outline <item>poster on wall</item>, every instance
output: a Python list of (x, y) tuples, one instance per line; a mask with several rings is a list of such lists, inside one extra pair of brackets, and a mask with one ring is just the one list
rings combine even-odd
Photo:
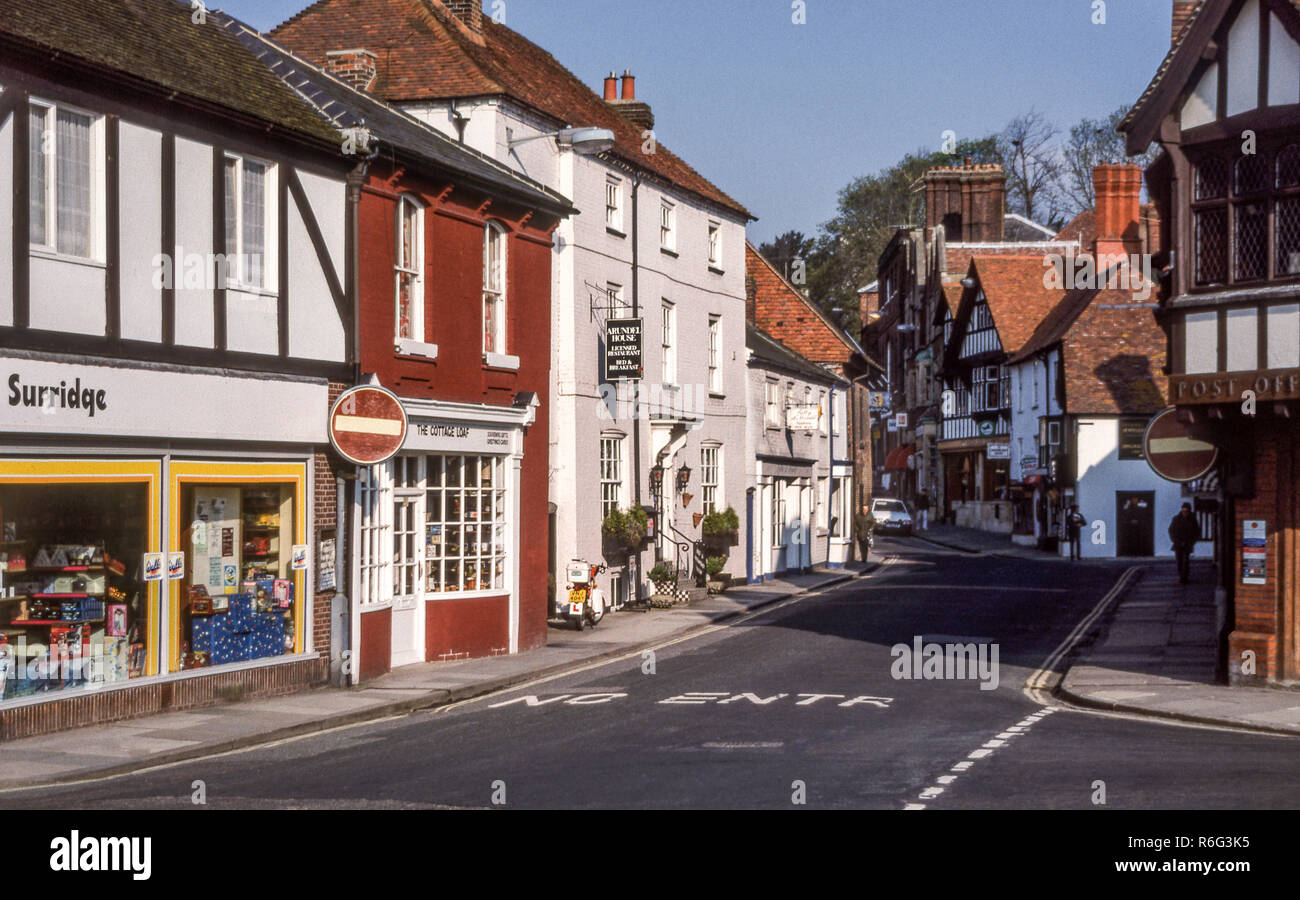
[(291, 559), (291, 569), (295, 571), (303, 571), (307, 569), (309, 565), (309, 549), (308, 545), (293, 545)]
[(162, 581), (164, 576), (164, 554), (160, 553), (145, 553), (143, 562), (144, 572), (144, 582), (150, 582)]
[(335, 537), (321, 538), (318, 544), (318, 565), (317, 590), (321, 592), (335, 590), (336, 584), (336, 541)]
[(1241, 565), (1242, 583), (1252, 585), (1265, 585), (1267, 581), (1267, 558), (1266, 554), (1267, 538), (1267, 528), (1265, 520), (1245, 520), (1243, 524), (1242, 557)]
[(212, 596), (237, 593), (239, 587), (239, 560), (237, 553), (242, 543), (239, 488), (195, 487), (194, 494), (191, 527), (191, 543), (193, 558), (191, 566), (191, 580), (194, 585), (203, 585)]

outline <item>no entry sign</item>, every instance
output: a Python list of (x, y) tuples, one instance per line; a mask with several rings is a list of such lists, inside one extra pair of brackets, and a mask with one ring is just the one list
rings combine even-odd
[(1178, 421), (1175, 408), (1168, 408), (1153, 418), (1147, 427), (1143, 442), (1145, 457), (1151, 469), (1166, 480), (1182, 483), (1193, 481), (1203, 477), (1212, 469), (1218, 458), (1218, 447), (1192, 435), (1184, 424)]
[(330, 411), (329, 422), (329, 438), (334, 449), (347, 460), (358, 465), (367, 466), (382, 463), (394, 456), (402, 447), (407, 434), (408, 419), (400, 400), (390, 392), (380, 387), (363, 386), (347, 390), (336, 400)]

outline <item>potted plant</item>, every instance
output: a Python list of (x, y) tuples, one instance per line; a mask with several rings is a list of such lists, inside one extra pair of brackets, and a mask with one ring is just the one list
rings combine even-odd
[(727, 560), (726, 556), (713, 556), (706, 559), (706, 571), (708, 575), (708, 588), (710, 593), (723, 593), (731, 582), (731, 575), (723, 571)]
[(676, 599), (674, 592), (677, 587), (677, 577), (674, 568), (666, 563), (660, 562), (651, 569), (647, 576), (654, 589), (654, 594), (650, 601), (656, 606), (670, 606)]
[(736, 546), (738, 542), (739, 519), (733, 508), (729, 507), (722, 511), (714, 511), (704, 516), (702, 523), (702, 531), (706, 544), (713, 548), (718, 549)]
[(607, 556), (616, 556), (640, 550), (645, 541), (648, 519), (646, 511), (640, 507), (625, 510), (613, 509), (602, 523), (602, 532), (605, 542), (605, 551)]

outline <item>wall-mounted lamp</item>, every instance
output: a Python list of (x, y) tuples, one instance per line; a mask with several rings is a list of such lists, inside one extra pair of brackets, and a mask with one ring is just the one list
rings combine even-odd
[(677, 490), (679, 494), (685, 490), (689, 483), (691, 472), (690, 466), (684, 466), (678, 470), (677, 477)]
[(615, 145), (615, 135), (611, 130), (593, 127), (576, 127), (508, 141), (508, 148), (512, 149), (521, 144), (536, 140), (554, 137), (560, 146), (569, 147), (576, 153), (585, 156), (597, 155), (610, 149)]

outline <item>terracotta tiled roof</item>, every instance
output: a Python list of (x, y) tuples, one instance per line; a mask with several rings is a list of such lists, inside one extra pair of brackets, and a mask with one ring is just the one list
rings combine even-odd
[(1071, 414), (1152, 414), (1166, 407), (1168, 381), (1162, 372), (1166, 355), (1166, 336), (1156, 322), (1151, 309), (1133, 303), (1132, 293), (1119, 291), (1100, 291), (1067, 331), (1062, 344), (1063, 371), (1065, 379), (1066, 410)]
[(756, 325), (797, 353), (817, 363), (845, 364), (854, 354), (863, 355), (862, 349), (849, 335), (830, 321), (827, 316), (788, 282), (748, 241), (746, 247), (746, 277), (753, 287)]
[(1095, 209), (1090, 208), (1082, 211), (1056, 235), (1055, 240), (1062, 241), (1077, 241), (1085, 248), (1091, 248), (1095, 242), (1096, 234), (1096, 220)]
[(956, 275), (964, 277), (968, 270), (971, 259), (975, 256), (1025, 256), (1043, 252), (1043, 245), (1052, 241), (1045, 239), (1041, 242), (1034, 242), (1032, 246), (1017, 242), (1007, 242), (1003, 244), (982, 244), (975, 248), (969, 245), (945, 244), (946, 271), (950, 277)]
[(438, 0), (320, 0), (271, 31), (275, 39), (321, 65), (328, 51), (364, 47), (377, 56), (377, 80), (371, 91), (391, 102), (439, 101), (478, 96), (506, 96), (568, 125), (596, 126), (613, 130), (618, 144), (610, 153), (740, 217), (750, 217), (748, 211), (656, 140), (656, 153), (642, 154), (642, 129), (625, 118), (547, 52), (485, 14), (481, 40), (469, 33)]
[(752, 323), (746, 323), (746, 345), (753, 353), (753, 358), (761, 363), (778, 366), (809, 379), (828, 384), (847, 383), (847, 379), (825, 367), (818, 365), (793, 351)]
[(163, 0), (97, 0), (93, 5), (77, 0), (0, 0), (0, 53), (7, 56), (15, 46), (54, 56), (75, 58), (97, 67), (114, 70), (163, 89), (167, 95), (178, 95), (231, 111), (267, 124), (271, 130), (289, 131), (338, 145), (339, 132), (317, 114), (214, 20), (194, 25), (190, 4)]
[(395, 148), (405, 159), (413, 158), (421, 165), (431, 164), (441, 171), (453, 173), (490, 191), (503, 193), (525, 203), (565, 214), (573, 213), (573, 207), (566, 198), (490, 157), (476, 151), (368, 93), (354, 89), (350, 84), (331, 75), (240, 22), (216, 10), (208, 12), (209, 18), (233, 36), (321, 116), (340, 129), (364, 125), (373, 135), (373, 145), (384, 145), (383, 153)]
[(1061, 299), (1060, 291), (1049, 288), (1043, 281), (1046, 271), (1043, 254), (1014, 256), (981, 255), (971, 258), (970, 274), (977, 279), (985, 297), (1005, 353), (1013, 356), (1028, 342), (1042, 321)]

